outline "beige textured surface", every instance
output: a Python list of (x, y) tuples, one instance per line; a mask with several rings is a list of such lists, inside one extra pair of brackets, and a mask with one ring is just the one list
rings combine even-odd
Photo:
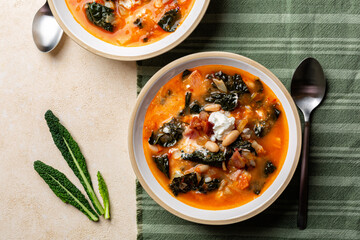
[[(0, 234), (0, 239), (136, 239), (135, 179), (128, 157), (126, 140), (129, 116), (136, 97), (136, 67), (134, 62), (122, 62), (104, 59), (86, 51), (65, 36), (55, 53), (46, 54), (39, 52), (32, 41), (31, 26), (33, 16), (45, 0), (26, 1), (22, 0), (0, 1), (0, 9), (6, 9), (13, 14), (0, 15), (0, 152)], [(84, 193), (82, 186), (67, 165), (52, 140), (43, 116), (47, 109), (53, 110), (79, 143), (87, 160), (89, 170), (97, 190), (96, 171), (100, 170), (108, 184), (110, 194), (112, 221), (105, 221), (102, 217), (99, 223), (94, 223), (72, 206), (65, 204), (57, 198), (33, 169), (32, 163), (36, 160), (41, 160), (65, 173), (72, 182)]]

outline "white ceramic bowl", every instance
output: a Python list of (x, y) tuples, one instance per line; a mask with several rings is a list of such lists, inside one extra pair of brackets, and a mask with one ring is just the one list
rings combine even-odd
[[(297, 166), (300, 153), (301, 143), (301, 131), (300, 122), (296, 107), (290, 95), (278, 78), (267, 69), (258, 63), (245, 57), (231, 53), (221, 52), (205, 52), (191, 55), (181, 58), (167, 65), (157, 72), (146, 84), (138, 97), (130, 122), (128, 141), (129, 152), (132, 165), (135, 173), (141, 184), (150, 196), (160, 205), (170, 212), (180, 217), (190, 221), (206, 224), (227, 224), (242, 221), (251, 217), (261, 212), (274, 202), (283, 191), (291, 179)], [(258, 77), (268, 86), (269, 86), (279, 99), (284, 109), (286, 115), (289, 128), (289, 145), (286, 158), (280, 172), (272, 184), (256, 199), (246, 204), (236, 208), (225, 210), (205, 210), (192, 207), (181, 202), (167, 192), (157, 181), (150, 170), (144, 155), (142, 140), (142, 134), (145, 115), (149, 105), (160, 88), (172, 78), (186, 69), (204, 65), (211, 65), (213, 64), (232, 66), (246, 71)]]
[(196, 0), (190, 12), (182, 24), (178, 27), (176, 31), (172, 33), (160, 40), (151, 44), (139, 47), (122, 47), (113, 45), (97, 38), (88, 32), (75, 20), (67, 6), (65, 0), (48, 0), (49, 5), (54, 16), (61, 27), (65, 32), (69, 36), (78, 44), (88, 50), (94, 53), (108, 58), (126, 61), (130, 61), (141, 60), (157, 56), (173, 48), (184, 40), (195, 28), (199, 23), (204, 15), (210, 1), (211, 0)]

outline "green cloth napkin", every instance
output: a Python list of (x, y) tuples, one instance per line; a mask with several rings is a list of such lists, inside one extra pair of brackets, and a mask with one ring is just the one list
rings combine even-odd
[(167, 212), (152, 200), (137, 182), (137, 211), (138, 239), (205, 239), (209, 240), (222, 239), (360, 239), (360, 83), (360, 0), (213, 0), (200, 24), (187, 40), (171, 51), (156, 58), (138, 62), (138, 91), (154, 73), (169, 62), (188, 54), (204, 51), (228, 51), (243, 55), (260, 63), (271, 70), (289, 90), (292, 75), (299, 63), (306, 57), (315, 57), (322, 65), (328, 82), (326, 98), (312, 115), (309, 179), (309, 197), (308, 226), (306, 230), (298, 230), (296, 226), (299, 182), (299, 167), (287, 188), (274, 204), (260, 214), (246, 221), (226, 226), (210, 226), (192, 223), (181, 219)]

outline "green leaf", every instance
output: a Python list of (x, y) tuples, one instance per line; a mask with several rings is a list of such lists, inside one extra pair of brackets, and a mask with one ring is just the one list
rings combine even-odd
[(98, 181), (99, 190), (101, 197), (102, 197), (105, 210), (104, 218), (106, 219), (110, 219), (110, 208), (109, 195), (107, 186), (104, 179), (103, 178), (100, 172), (98, 171), (97, 175)]
[(88, 202), (85, 197), (76, 186), (72, 183), (70, 181), (64, 174), (40, 161), (34, 161), (34, 168), (43, 179), (47, 183), (50, 188), (55, 194), (57, 196), (64, 202), (72, 205), (78, 209), (86, 215), (90, 220), (94, 221), (98, 221), (99, 219), (97, 215)]
[(97, 26), (102, 28), (107, 31), (112, 32), (113, 32), (115, 26), (111, 23), (115, 20), (114, 14), (114, 10), (98, 3), (94, 2), (91, 3), (86, 3), (85, 7), (86, 15), (89, 21), (96, 25)]
[(180, 11), (179, 13), (179, 8), (175, 8), (177, 9), (172, 9), (166, 12), (159, 21), (158, 24), (164, 31), (170, 32), (174, 32), (179, 24), (179, 23), (181, 16)]
[(45, 114), (45, 118), (55, 144), (58, 148), (66, 161), (83, 186), (95, 209), (100, 215), (104, 214), (104, 210), (95, 193), (93, 187), (90, 175), (87, 169), (87, 165), (84, 157), (81, 152), (79, 147), (66, 128), (60, 123), (58, 118), (53, 114), (51, 110), (48, 110)]
[(153, 160), (154, 160), (158, 169), (165, 174), (168, 178), (170, 177), (169, 170), (169, 163), (168, 154), (163, 154), (165, 155), (157, 156), (153, 156)]

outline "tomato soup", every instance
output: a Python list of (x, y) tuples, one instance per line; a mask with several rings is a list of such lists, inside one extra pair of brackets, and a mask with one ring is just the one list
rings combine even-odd
[(94, 0), (65, 0), (68, 7), (71, 13), (75, 19), (83, 28), (96, 37), (111, 44), (121, 46), (132, 47), (146, 45), (157, 41), (176, 31), (177, 27), (182, 23), (189, 13), (193, 5), (195, 0)]
[(289, 133), (285, 112), (280, 102), (271, 89), (257, 77), (245, 71), (232, 67), (220, 65), (207, 65), (186, 70), (172, 79), (160, 89), (148, 107), (143, 128), (143, 146), (146, 159), (153, 174), (162, 187), (179, 200), (189, 205), (197, 208), (213, 210), (228, 209), (240, 206), (247, 203), (261, 195), (272, 183), (280, 171), (285, 160), (288, 147)]

